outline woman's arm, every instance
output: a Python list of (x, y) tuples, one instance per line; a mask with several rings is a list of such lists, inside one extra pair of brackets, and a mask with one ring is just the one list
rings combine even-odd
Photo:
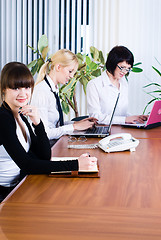
[(59, 118), (59, 114), (57, 109), (56, 106), (56, 100), (53, 93), (47, 88), (47, 90), (43, 91), (42, 86), (39, 87), (39, 83), (35, 88), (32, 97), (31, 104), (37, 107), (38, 111), (39, 111), (40, 117), (44, 125), (47, 135), (50, 140), (53, 139), (57, 139), (61, 137), (63, 135), (72, 133), (74, 129), (73, 124), (66, 125), (59, 127), (57, 127), (57, 123)]
[[(16, 124), (14, 119), (13, 116), (9, 116), (9, 114), (0, 114), (0, 144), (3, 144), (4, 147), (10, 156), (17, 165), (22, 170), (27, 174), (42, 174), (49, 173), (52, 171), (76, 170), (78, 170), (78, 162), (77, 160), (73, 161), (68, 161), (64, 163), (62, 162), (52, 162), (47, 159), (42, 160), (32, 152), (31, 151), (27, 152), (25, 150), (18, 139), (16, 132)], [(44, 161), (44, 160), (48, 160), (49, 161)]]
[(34, 125), (33, 123), (34, 131), (36, 133), (33, 133), (32, 129), (29, 123), (26, 118), (27, 117), (21, 116), (23, 120), (27, 126), (29, 130), (31, 139), (31, 144), (30, 149), (35, 155), (41, 159), (43, 159), (50, 160), (51, 156), (51, 150), (49, 140), (46, 134), (42, 120), (38, 125)]

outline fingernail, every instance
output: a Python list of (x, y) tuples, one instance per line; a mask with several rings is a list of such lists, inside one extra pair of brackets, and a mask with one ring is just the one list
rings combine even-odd
[(19, 109), (22, 109), (22, 107), (19, 107)]
[(21, 111), (18, 111), (18, 113), (21, 113)]

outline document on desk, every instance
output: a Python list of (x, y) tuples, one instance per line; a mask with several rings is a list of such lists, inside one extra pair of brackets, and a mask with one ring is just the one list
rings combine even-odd
[[(48, 176), (63, 177), (99, 177), (99, 175), (98, 160), (92, 167), (91, 169), (82, 170), (76, 171), (68, 171), (54, 172), (50, 172), (52, 173)], [(79, 158), (77, 157), (53, 157), (52, 156), (51, 161), (65, 161), (76, 160)]]

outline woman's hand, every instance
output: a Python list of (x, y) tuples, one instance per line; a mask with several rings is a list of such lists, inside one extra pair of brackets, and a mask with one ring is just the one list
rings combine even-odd
[(148, 117), (148, 115), (133, 115), (135, 116), (130, 116), (126, 117), (125, 122), (126, 123), (136, 123), (136, 122), (140, 123), (144, 123), (144, 121), (146, 121)]
[(97, 164), (97, 158), (95, 157), (89, 157), (89, 154), (87, 153), (83, 154), (78, 158), (79, 167), (79, 170), (83, 170), (81, 171), (88, 170), (95, 170), (95, 168)]
[(87, 118), (79, 121), (75, 121), (73, 125), (74, 126), (74, 130), (85, 130), (89, 128), (91, 128), (96, 124), (98, 120), (96, 118), (90, 117), (91, 118)]
[(19, 113), (21, 113), (25, 116), (29, 116), (31, 120), (34, 125), (38, 125), (40, 123), (40, 119), (37, 108), (33, 106), (29, 105), (26, 105), (19, 109)]

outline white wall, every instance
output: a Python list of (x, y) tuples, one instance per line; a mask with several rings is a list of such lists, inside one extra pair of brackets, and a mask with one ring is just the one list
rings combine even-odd
[(161, 78), (155, 72), (152, 68), (152, 64), (161, 71), (161, 67), (154, 58), (156, 57), (161, 64), (161, 0), (98, 0), (94, 0), (94, 14), (93, 37), (93, 42), (94, 46), (103, 51), (105, 55), (109, 50), (116, 45), (123, 45), (129, 48), (134, 54), (135, 62), (142, 62), (142, 65), (140, 65), (144, 71), (138, 74), (136, 73), (131, 73), (129, 79), (129, 111), (133, 114), (141, 114), (146, 104), (150, 98), (147, 94), (145, 94), (142, 87), (151, 81), (156, 81), (161, 84)]

